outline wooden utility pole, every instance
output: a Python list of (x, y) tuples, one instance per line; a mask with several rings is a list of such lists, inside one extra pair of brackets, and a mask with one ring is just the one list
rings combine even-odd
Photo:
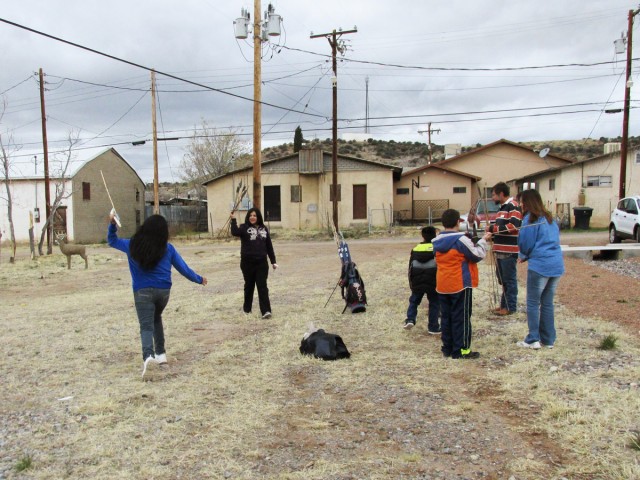
[(640, 8), (634, 11), (629, 10), (628, 15), (627, 48), (626, 74), (624, 106), (623, 121), (623, 129), (621, 147), (621, 151), (619, 189), (619, 199), (626, 197), (626, 169), (628, 145), (629, 116), (630, 106), (630, 94), (631, 86), (630, 82), (632, 73), (631, 69), (632, 63), (632, 42), (633, 20), (634, 16), (640, 12)]
[(156, 102), (155, 91), (156, 87), (155, 80), (155, 72), (153, 69), (151, 73), (152, 119), (153, 145), (154, 182), (154, 214), (159, 214), (159, 191), (158, 168), (157, 134), (156, 113)]
[(253, 114), (253, 207), (261, 208), (262, 189), (261, 184), (261, 44), (262, 40), (261, 35), (261, 16), (260, 12), (261, 8), (261, 0), (254, 0), (254, 91)]
[[(51, 209), (50, 200), (49, 175), (48, 150), (47, 132), (46, 125), (46, 115), (45, 108), (43, 71), (40, 67), (39, 72), (40, 95), (41, 109), (42, 135), (43, 139), (44, 165), (45, 204), (45, 223), (49, 218)], [(47, 240), (47, 255), (52, 254), (52, 234), (51, 236), (53, 220), (47, 224), (47, 230), (46, 234)]]
[(339, 232), (338, 219), (338, 188), (337, 175), (338, 171), (337, 162), (337, 57), (337, 50), (344, 54), (344, 47), (338, 44), (338, 40), (343, 34), (356, 33), (357, 30), (354, 26), (354, 29), (345, 31), (341, 30), (337, 31), (335, 29), (330, 33), (311, 35), (310, 38), (326, 37), (332, 49), (332, 66), (334, 75), (332, 79), (333, 101), (333, 110), (332, 133), (333, 137), (332, 146), (332, 186), (331, 186), (333, 210), (333, 221), (335, 230)]
[(428, 129), (426, 130), (419, 130), (418, 133), (420, 134), (424, 133), (428, 133), (428, 164), (432, 164), (432, 153), (431, 134), (434, 133), (440, 133), (441, 129), (432, 129), (431, 126), (431, 122), (429, 122), (428, 125)]

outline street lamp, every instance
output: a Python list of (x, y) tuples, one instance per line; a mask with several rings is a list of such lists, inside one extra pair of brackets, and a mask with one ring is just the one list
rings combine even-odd
[[(261, 0), (254, 0), (254, 22), (253, 26), (254, 46), (254, 82), (253, 123), (253, 205), (261, 209), (261, 92), (261, 42), (268, 42), (270, 36), (279, 36), (282, 18), (275, 11), (274, 7), (270, 4), (264, 14), (265, 20), (260, 22)], [(240, 17), (234, 21), (234, 31), (236, 39), (246, 39), (251, 31), (250, 14), (247, 9), (242, 8)]]

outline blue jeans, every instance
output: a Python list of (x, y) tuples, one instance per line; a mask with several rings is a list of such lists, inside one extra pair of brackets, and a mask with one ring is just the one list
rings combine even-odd
[(517, 254), (512, 254), (505, 258), (496, 258), (496, 273), (499, 284), (504, 288), (501, 296), (500, 308), (506, 309), (510, 312), (515, 312), (517, 309), (518, 286), (517, 281)]
[(143, 360), (150, 356), (157, 354), (159, 355), (165, 353), (165, 343), (162, 319), (162, 313), (168, 303), (170, 294), (170, 289), (144, 288), (134, 292), (134, 300), (140, 326), (140, 335), (141, 339)]
[(528, 343), (539, 341), (545, 345), (553, 345), (556, 339), (556, 333), (554, 319), (554, 309), (553, 302), (554, 296), (560, 277), (546, 277), (528, 269), (527, 280), (527, 316), (529, 332), (524, 341)]
[[(439, 327), (440, 305), (439, 294), (434, 289), (426, 292), (429, 304), (428, 307), (428, 330), (433, 331), (437, 331), (441, 328)], [(424, 296), (424, 293), (420, 293), (412, 292), (409, 300), (409, 304), (406, 318), (415, 324), (416, 322), (418, 306), (419, 306)]]

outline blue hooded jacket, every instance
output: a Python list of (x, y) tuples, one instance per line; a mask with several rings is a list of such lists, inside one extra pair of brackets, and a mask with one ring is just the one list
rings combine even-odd
[(550, 224), (545, 217), (538, 218), (536, 222), (532, 224), (530, 222), (530, 215), (526, 214), (523, 220), (523, 224), (518, 236), (519, 258), (524, 261), (528, 261), (528, 268), (542, 276), (549, 277), (560, 277), (564, 272), (564, 267), (563, 256), (560, 245), (560, 237), (558, 225), (554, 220)]

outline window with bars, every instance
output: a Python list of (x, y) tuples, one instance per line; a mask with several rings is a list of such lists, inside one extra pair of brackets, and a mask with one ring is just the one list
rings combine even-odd
[(453, 192), (454, 194), (459, 193), (463, 194), (467, 192), (466, 187), (453, 187)]
[(551, 191), (555, 190), (555, 178), (551, 179), (549, 179), (549, 183), (548, 187), (549, 191)]
[(612, 176), (602, 175), (598, 176), (587, 176), (587, 187), (608, 187), (612, 186)]

